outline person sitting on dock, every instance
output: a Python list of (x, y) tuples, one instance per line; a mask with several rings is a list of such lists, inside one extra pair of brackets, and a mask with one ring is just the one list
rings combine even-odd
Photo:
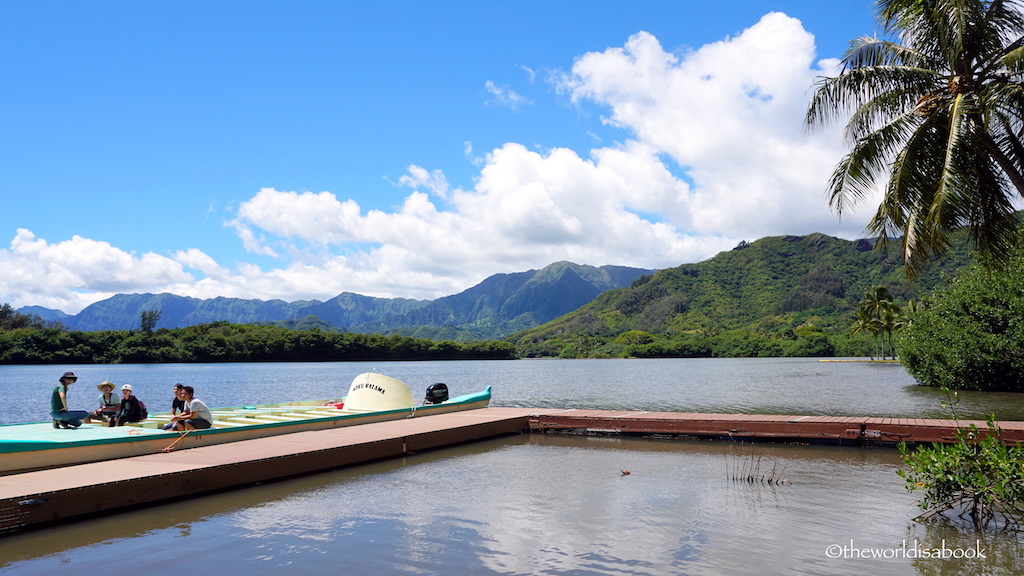
[(98, 409), (89, 414), (88, 422), (94, 419), (105, 422), (118, 412), (121, 398), (113, 393), (114, 385), (111, 381), (104, 381), (96, 387), (101, 391), (98, 397), (99, 405)]
[(73, 411), (68, 409), (67, 393), (69, 385), (78, 380), (73, 372), (65, 372), (63, 376), (59, 379), (59, 383), (54, 389), (51, 396), (51, 414), (54, 428), (78, 428), (89, 416), (88, 411)]
[(190, 431), (198, 429), (206, 429), (211, 427), (213, 418), (211, 411), (205, 403), (201, 400), (194, 398), (194, 389), (190, 386), (184, 386), (183, 391), (186, 404), (185, 412), (173, 417), (172, 420), (176, 422), (175, 430), (180, 431)]
[(122, 396), (118, 411), (115, 415), (111, 417), (108, 425), (111, 427), (118, 426), (122, 426), (127, 423), (134, 422), (139, 422), (145, 419), (143, 412), (141, 401), (133, 394), (133, 390), (131, 384), (126, 384), (121, 387)]
[(174, 416), (185, 411), (186, 404), (184, 398), (183, 385), (179, 383), (174, 385), (173, 390), (174, 400), (172, 401), (171, 412), (170, 411), (172, 418), (163, 426), (163, 430), (174, 430), (176, 423)]

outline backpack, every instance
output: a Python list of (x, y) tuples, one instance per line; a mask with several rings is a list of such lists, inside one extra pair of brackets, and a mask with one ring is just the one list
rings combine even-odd
[(141, 420), (146, 420), (148, 417), (148, 410), (144, 402), (140, 398), (139, 400), (140, 412)]

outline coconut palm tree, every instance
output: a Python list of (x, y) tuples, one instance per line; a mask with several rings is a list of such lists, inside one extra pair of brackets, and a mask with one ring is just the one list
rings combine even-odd
[(1024, 21), (1020, 0), (879, 0), (876, 4), (884, 37), (862, 37), (850, 43), (840, 75), (819, 79), (805, 118), (808, 126), (818, 126), (850, 115), (844, 132), (852, 147), (835, 169), (829, 185), (830, 203), (839, 215), (882, 185), (884, 196), (867, 229), (883, 243), (890, 237), (902, 237), (901, 250), (909, 278), (913, 278), (927, 261), (946, 252), (955, 230), (965, 227), (988, 265), (1004, 263), (1017, 239), (1014, 203), (1024, 197)]
[(865, 292), (859, 304), (852, 330), (853, 336), (858, 333), (869, 334), (877, 339), (876, 343), (880, 345), (882, 360), (887, 356), (886, 352), (887, 340), (890, 349), (892, 349), (892, 335), (894, 331), (898, 331), (901, 317), (901, 308), (892, 301), (892, 296), (886, 287), (878, 285)]
[[(872, 318), (866, 309), (862, 308), (857, 311), (854, 324), (850, 327), (851, 335), (855, 336), (860, 333), (863, 336), (865, 344), (869, 344), (868, 335), (875, 336), (878, 332), (878, 322)], [(869, 353), (869, 359), (874, 360), (875, 353), (877, 346), (867, 346)]]

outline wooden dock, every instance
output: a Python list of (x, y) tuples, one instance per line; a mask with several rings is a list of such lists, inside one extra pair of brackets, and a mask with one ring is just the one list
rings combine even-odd
[(99, 512), (155, 504), (238, 487), (388, 458), (497, 436), (527, 432), (531, 409), (487, 408), (310, 432), (302, 432), (150, 455), (0, 476), (0, 534), (15, 532), (93, 515)]
[[(986, 430), (986, 422), (976, 420), (959, 420), (858, 417), (683, 413), (593, 410), (561, 410), (534, 414), (529, 421), (532, 432), (689, 437), (704, 439), (743, 441), (764, 441), (857, 446), (894, 446), (901, 442), (913, 445), (932, 442), (947, 443), (954, 441), (957, 428), (968, 428), (973, 424), (981, 431)], [(1024, 442), (1024, 422), (999, 422), (1003, 440), (1018, 443)]]
[[(985, 422), (890, 418), (678, 413), (624, 411), (509, 408), (489, 408), (310, 432), (303, 432), (171, 452), (9, 475), (0, 477), (0, 535), (37, 528), (103, 512), (161, 503), (265, 482), (511, 434), (530, 432), (600, 435), (626, 435), (747, 441), (767, 441), (869, 446), (953, 441), (957, 426), (985, 428)], [(1024, 443), (1024, 422), (1001, 422), (1004, 440)]]

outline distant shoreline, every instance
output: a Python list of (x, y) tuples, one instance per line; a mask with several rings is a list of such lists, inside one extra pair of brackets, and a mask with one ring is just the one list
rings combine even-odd
[(873, 360), (869, 359), (865, 360), (841, 359), (821, 359), (818, 361), (825, 362), (836, 362), (859, 363), (881, 363), (898, 364), (901, 362), (899, 360), (887, 359), (881, 359)]

